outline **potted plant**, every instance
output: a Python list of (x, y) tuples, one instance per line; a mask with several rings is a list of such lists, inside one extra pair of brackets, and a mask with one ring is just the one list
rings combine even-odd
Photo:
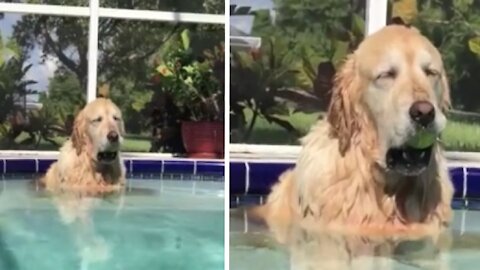
[(184, 145), (188, 156), (200, 158), (222, 158), (224, 153), (224, 108), (223, 74), (224, 66), (224, 51), (223, 44), (219, 44), (211, 50), (204, 51), (201, 55), (196, 55), (190, 44), (191, 37), (189, 31), (185, 30), (180, 35), (178, 46), (164, 54), (161, 64), (156, 68), (156, 77), (165, 93), (169, 95), (182, 114), (181, 132)]

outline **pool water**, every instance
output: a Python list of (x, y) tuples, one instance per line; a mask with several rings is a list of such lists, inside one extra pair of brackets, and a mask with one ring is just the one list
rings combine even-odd
[(223, 269), (224, 265), (224, 191), (223, 182), (151, 180), (131, 180), (124, 195), (108, 196), (103, 198), (80, 196), (73, 194), (49, 195), (36, 189), (25, 180), (8, 180), (0, 182), (0, 270), (101, 270), (186, 269), (190, 270)]
[(289, 244), (281, 244), (265, 226), (257, 222), (249, 220), (244, 210), (239, 208), (231, 210), (230, 218), (230, 270), (237, 270), (291, 269), (300, 270), (342, 270), (346, 269), (353, 270), (385, 269), (408, 270), (420, 269), (443, 270), (449, 269), (460, 270), (480, 270), (480, 211), (456, 210), (453, 223), (447, 233), (438, 237), (425, 237), (418, 239), (411, 239), (350, 236), (350, 237), (299, 230), (289, 231)]

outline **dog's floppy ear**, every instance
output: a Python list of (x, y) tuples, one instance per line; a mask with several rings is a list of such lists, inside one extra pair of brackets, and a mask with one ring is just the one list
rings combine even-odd
[(120, 131), (122, 135), (123, 136), (124, 136), (126, 132), (125, 129), (125, 125), (124, 120), (122, 115), (120, 122)]
[(451, 104), (450, 89), (449, 82), (447, 76), (446, 71), (443, 71), (441, 75), (441, 85), (442, 91), (440, 97), (440, 104), (441, 108), (444, 113), (448, 112), (451, 108)]
[(71, 137), (72, 143), (74, 148), (75, 148), (77, 155), (80, 155), (87, 142), (86, 133), (86, 120), (83, 111), (80, 111), (74, 121), (73, 129)]
[(331, 128), (330, 132), (330, 136), (338, 139), (339, 143), (339, 150), (342, 156), (343, 156), (350, 146), (353, 135), (360, 130), (360, 125), (358, 117), (355, 111), (354, 102), (358, 102), (352, 99), (357, 94), (359, 86), (356, 77), (356, 65), (354, 56), (350, 55), (339, 71), (335, 76), (334, 81), (333, 91), (327, 115), (327, 120), (330, 124)]

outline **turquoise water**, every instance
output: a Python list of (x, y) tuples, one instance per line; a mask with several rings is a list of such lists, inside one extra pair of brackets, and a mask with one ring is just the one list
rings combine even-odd
[(223, 269), (224, 261), (224, 200), (223, 183), (196, 181), (141, 180), (129, 181), (129, 190), (122, 196), (111, 196), (103, 198), (66, 195), (58, 196), (48, 196), (32, 187), (24, 180), (9, 181), (0, 182), (0, 270), (77, 270), (100, 270), (185, 269), (192, 270)]
[(471, 211), (461, 210), (455, 211), (453, 223), (449, 230), (441, 236), (429, 237), (423, 237), (415, 239), (352, 236), (347, 237), (325, 233), (311, 232), (304, 230), (289, 230), (286, 242), (281, 243), (264, 225), (250, 220), (242, 209), (233, 209), (230, 216), (230, 270), (260, 270), (269, 269), (282, 270), (286, 269), (305, 270), (368, 270), (372, 269), (385, 270), (389, 269), (402, 270), (428, 269), (435, 270), (480, 270), (480, 211)]

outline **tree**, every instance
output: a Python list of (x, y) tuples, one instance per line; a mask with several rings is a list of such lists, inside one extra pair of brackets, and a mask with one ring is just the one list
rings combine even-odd
[[(231, 94), (230, 98), (231, 122), (231, 128), (242, 135), (239, 140), (244, 141), (248, 141), (254, 126), (258, 117), (263, 117), (269, 122), (274, 123), (295, 134), (296, 132), (295, 128), (287, 121), (281, 118), (289, 112), (286, 102), (280, 102), (277, 98), (278, 91), (286, 87), (295, 85), (296, 78), (296, 72), (290, 67), (295, 60), (294, 55), (289, 51), (286, 42), (282, 40), (281, 35), (276, 34), (271, 36), (263, 41), (262, 48), (260, 57), (256, 57), (244, 52), (233, 52), (231, 62), (231, 80), (230, 84)], [(253, 114), (252, 118), (248, 124), (246, 121), (244, 108), (250, 109)], [(244, 131), (244, 124), (249, 125)]]
[[(291, 49), (295, 51), (300, 55), (305, 54), (316, 62), (315, 65), (324, 60), (333, 58), (336, 52), (340, 42), (346, 42), (350, 45), (345, 49), (354, 49), (363, 38), (363, 21), (365, 14), (365, 5), (364, 1), (356, 0), (338, 0), (316, 1), (280, 0), (274, 0), (276, 6), (275, 27), (275, 31), (281, 31), (285, 39), (289, 41)], [(262, 30), (255, 27), (254, 34), (259, 34), (263, 36)]]
[[(290, 113), (290, 109), (310, 113), (325, 109), (328, 105), (332, 79), (336, 68), (350, 51), (363, 39), (364, 31), (364, 10), (363, 1), (347, 0), (312, 1), (284, 0), (276, 0), (275, 18), (269, 10), (250, 11), (248, 7), (231, 7), (231, 13), (237, 14), (255, 14), (252, 36), (262, 37), (262, 47), (259, 53), (254, 53), (251, 58), (241, 52), (233, 54), (231, 73), (231, 104), (232, 114), (231, 118), (232, 128), (242, 131), (243, 125), (248, 125), (242, 141), (247, 140), (255, 124), (256, 117), (260, 116), (279, 125), (294, 134), (299, 134), (291, 124), (284, 117)], [(245, 106), (253, 111), (253, 116), (250, 122), (246, 123), (243, 113)]]
[(15, 98), (28, 92), (28, 86), (36, 82), (25, 80), (25, 75), (31, 66), (27, 66), (23, 67), (25, 58), (20, 53), (17, 45), (14, 40), (8, 40), (4, 42), (0, 33), (0, 124), (4, 123), (8, 115), (11, 114), (15, 106)]
[(82, 89), (80, 83), (75, 75), (71, 72), (62, 67), (55, 71), (54, 77), (50, 79), (47, 92), (40, 96), (39, 100), (44, 106), (47, 102), (57, 113), (59, 118), (57, 119), (63, 123), (67, 119), (69, 115), (75, 115), (85, 103), (85, 90)]

